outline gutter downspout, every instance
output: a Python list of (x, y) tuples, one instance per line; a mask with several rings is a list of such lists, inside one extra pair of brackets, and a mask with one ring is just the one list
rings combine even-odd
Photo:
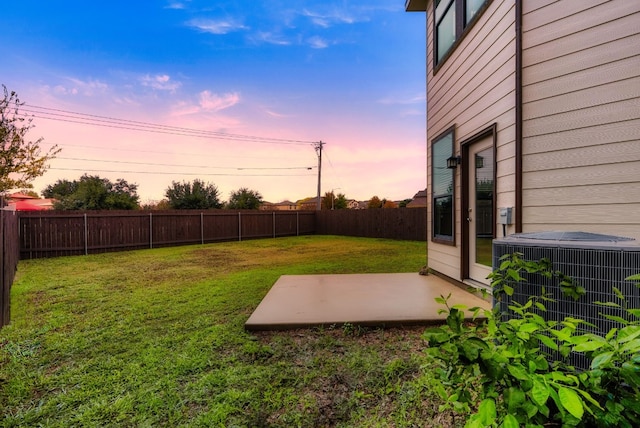
[(523, 19), (522, 4), (523, 0), (515, 0), (515, 29), (516, 33), (515, 44), (515, 123), (515, 203), (515, 228), (516, 233), (521, 233), (523, 228), (523, 218), (522, 214), (523, 202), (522, 198), (523, 186), (522, 160), (523, 152), (523, 105), (522, 62), (523, 51), (522, 40), (522, 23)]

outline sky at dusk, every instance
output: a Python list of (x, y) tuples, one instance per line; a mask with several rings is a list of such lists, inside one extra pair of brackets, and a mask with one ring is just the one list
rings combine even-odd
[(323, 141), (322, 192), (344, 193), (350, 199), (367, 200), (374, 196), (395, 200), (410, 198), (426, 186), (425, 14), (404, 12), (404, 0), (341, 1), (337, 0), (258, 0), (249, 2), (232, 0), (64, 1), (21, 0), (5, 2), (0, 13), (2, 57), (0, 83), (17, 92), (25, 104), (23, 111), (34, 116), (30, 140), (44, 137), (44, 150), (56, 143), (62, 150), (45, 175), (33, 182), (36, 192), (59, 179), (77, 180), (84, 173), (136, 183), (142, 203), (160, 200), (170, 183), (200, 179), (218, 186), (221, 200), (227, 200), (231, 191), (244, 187), (260, 192), (266, 201), (295, 200), (317, 195), (318, 161), (314, 143)]

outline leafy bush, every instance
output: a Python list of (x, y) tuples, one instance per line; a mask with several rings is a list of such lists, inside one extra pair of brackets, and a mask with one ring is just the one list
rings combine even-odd
[[(579, 334), (578, 327), (583, 321), (568, 316), (561, 322), (546, 320), (539, 314), (546, 311), (545, 303), (552, 299), (542, 287), (538, 296), (530, 296), (524, 305), (514, 302), (508, 307), (512, 312), (511, 319), (503, 320), (497, 304), (492, 312), (458, 305), (449, 306), (448, 296), (435, 299), (446, 308), (441, 310), (448, 314), (445, 326), (427, 329), (423, 336), (430, 343), (427, 350), (428, 370), (436, 374), (438, 381), (433, 387), (444, 401), (440, 411), (453, 410), (465, 416), (466, 427), (537, 427), (560, 426), (629, 427), (640, 426), (640, 309), (629, 308), (621, 292), (614, 289), (619, 302), (599, 303), (604, 306), (616, 306), (624, 308), (628, 318), (601, 315), (618, 322), (621, 327), (612, 329), (603, 337), (593, 334)], [(502, 257), (500, 267), (490, 275), (495, 297), (499, 302), (505, 295), (511, 296), (518, 284), (524, 282), (526, 274), (538, 274), (556, 280), (564, 294), (577, 299), (586, 291), (561, 272), (553, 271), (550, 260), (526, 261), (518, 253)], [(591, 361), (590, 369), (580, 372), (567, 363), (571, 352), (583, 352)], [(467, 310), (472, 312), (475, 320), (481, 312), (487, 320), (467, 323), (463, 314)], [(640, 274), (627, 279), (640, 282)]]

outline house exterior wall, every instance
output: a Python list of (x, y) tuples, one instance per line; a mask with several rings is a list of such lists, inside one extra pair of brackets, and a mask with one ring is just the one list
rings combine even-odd
[(522, 226), (524, 232), (548, 230), (576, 230), (632, 237), (640, 240), (640, 1), (620, 0), (604, 0), (556, 1), (522, 1), (522, 97), (523, 101), (522, 188)]
[[(460, 143), (495, 123), (497, 131), (497, 161), (496, 200), (497, 206), (515, 206), (514, 174), (515, 170), (515, 7), (514, 2), (493, 0), (451, 53), (434, 72), (433, 45), (433, 17), (434, 1), (427, 2), (427, 142), (428, 200), (433, 201), (431, 178), (431, 141), (454, 125), (455, 132), (454, 154), (461, 155)], [(431, 269), (458, 280), (462, 280), (462, 225), (463, 217), (461, 213), (461, 168), (457, 168), (454, 179), (455, 235), (452, 245), (429, 241), (428, 264)], [(428, 203), (428, 236), (432, 237), (432, 204)]]

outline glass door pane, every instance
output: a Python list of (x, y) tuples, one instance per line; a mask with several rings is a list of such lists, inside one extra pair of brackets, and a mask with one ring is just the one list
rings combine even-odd
[(476, 248), (475, 255), (475, 262), (482, 265), (488, 266), (492, 266), (492, 247), (494, 216), (495, 209), (493, 201), (494, 191), (494, 169), (493, 148), (489, 148), (475, 154), (474, 159), (475, 181), (475, 232), (476, 236), (475, 243)]

